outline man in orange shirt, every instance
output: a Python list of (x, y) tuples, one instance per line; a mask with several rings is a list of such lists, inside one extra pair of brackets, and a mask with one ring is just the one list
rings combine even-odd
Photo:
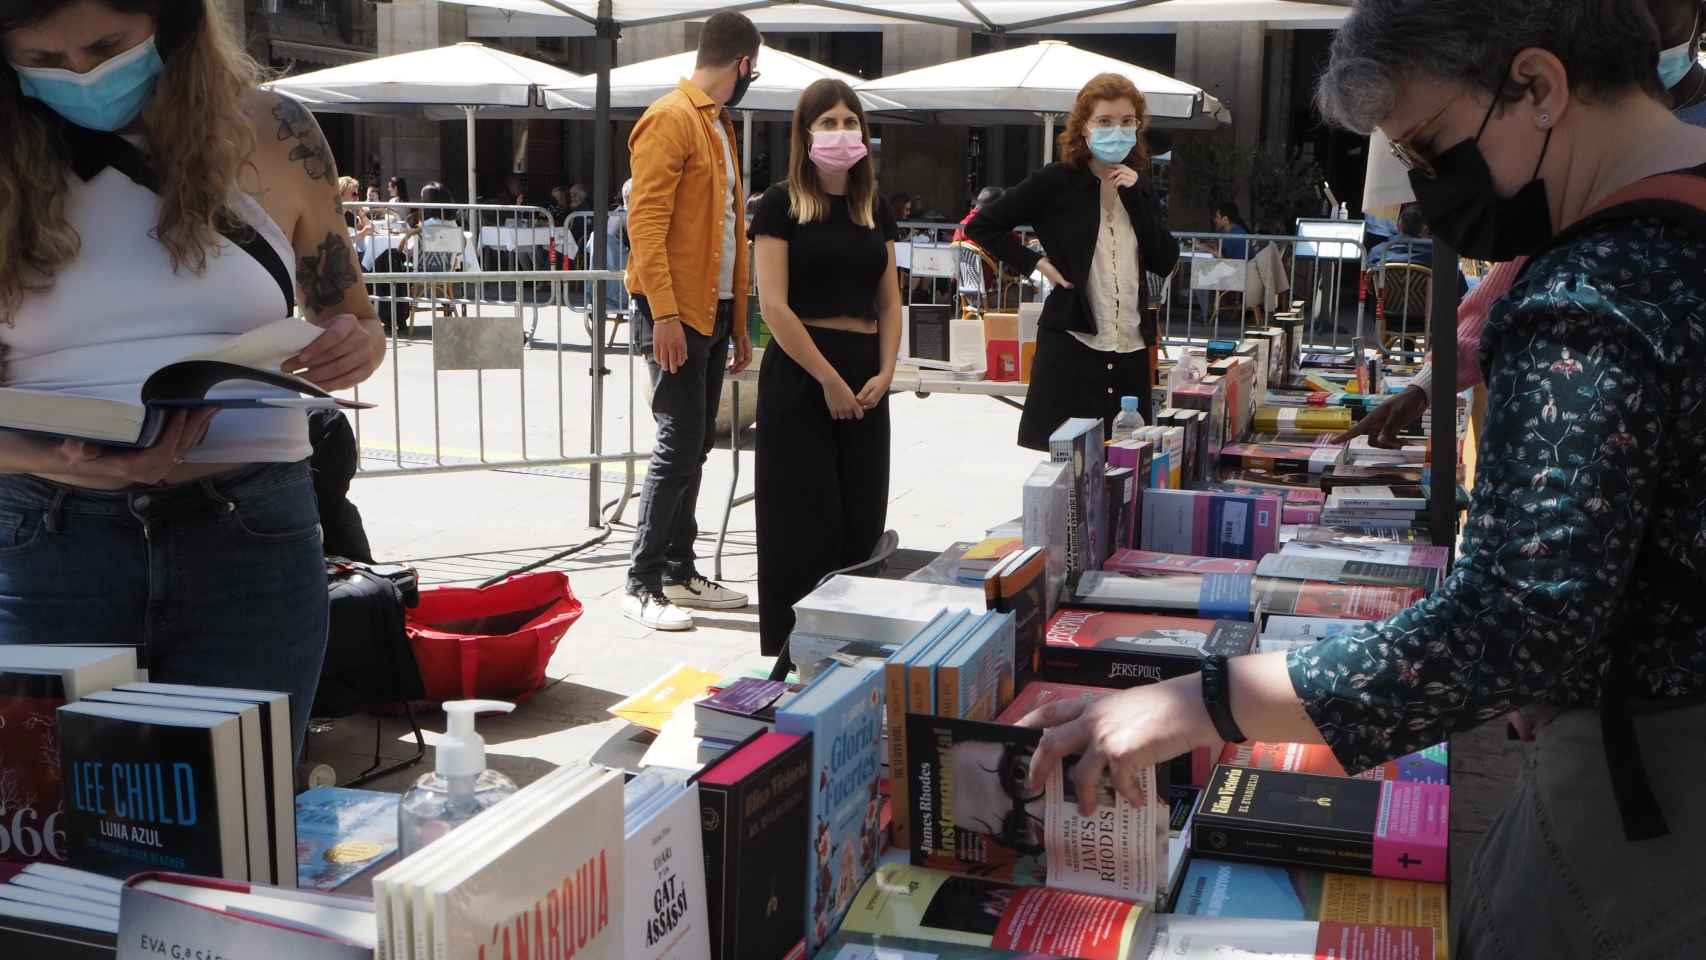
[(747, 597), (702, 577), (695, 568), (696, 508), (703, 467), (714, 442), (714, 424), (725, 372), (739, 373), (750, 363), (752, 348), (745, 321), (749, 284), (743, 189), (734, 151), (734, 129), (725, 108), (736, 105), (758, 74), (754, 65), (763, 39), (750, 20), (737, 12), (712, 15), (702, 29), (694, 74), (649, 107), (634, 129), (629, 143), (633, 178), (628, 223), (631, 250), (625, 281), (634, 301), (636, 347), (646, 354), (653, 387), (652, 408), (658, 432), (642, 493), (623, 614), (650, 629), (691, 630), (694, 620), (683, 608), (736, 609), (747, 606)]

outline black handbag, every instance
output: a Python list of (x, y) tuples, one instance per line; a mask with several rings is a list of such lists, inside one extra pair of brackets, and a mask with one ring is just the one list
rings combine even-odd
[(350, 786), (414, 765), (424, 757), (425, 745), (411, 702), (425, 697), (419, 667), (405, 631), (405, 610), (419, 603), (418, 574), (412, 567), (398, 564), (369, 564), (330, 556), (327, 565), (330, 612), (326, 653), (311, 715), (317, 718), (347, 717), (364, 709), (400, 705), (413, 730), (416, 750), (411, 758), (381, 769), (381, 720), (375, 719), (375, 752), (372, 766), (343, 785)]

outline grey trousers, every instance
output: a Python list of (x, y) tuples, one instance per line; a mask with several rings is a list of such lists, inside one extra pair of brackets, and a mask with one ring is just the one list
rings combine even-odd
[(1453, 960), (1637, 960), (1706, 957), (1706, 714), (1706, 705), (1636, 715), (1634, 722), (1652, 789), (1670, 827), (1669, 836), (1642, 842), (1627, 842), (1607, 771), (1598, 711), (1566, 711), (1540, 727), (1527, 747), (1518, 792), (1477, 850), (1456, 923)]

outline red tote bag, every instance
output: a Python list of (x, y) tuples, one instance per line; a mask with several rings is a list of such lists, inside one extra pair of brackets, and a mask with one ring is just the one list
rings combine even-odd
[(407, 612), (407, 633), (419, 664), (427, 699), (436, 702), (473, 698), (522, 701), (542, 685), (547, 664), (564, 634), (584, 610), (573, 594), (565, 574), (553, 570), (513, 577), (489, 587), (441, 587), (421, 589), (419, 606)]

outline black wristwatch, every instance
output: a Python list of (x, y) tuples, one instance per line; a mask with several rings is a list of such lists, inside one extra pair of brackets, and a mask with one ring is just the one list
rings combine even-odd
[(1247, 739), (1234, 719), (1231, 706), (1228, 658), (1223, 655), (1213, 655), (1204, 658), (1201, 669), (1201, 683), (1204, 706), (1220, 737), (1227, 743), (1244, 743)]

